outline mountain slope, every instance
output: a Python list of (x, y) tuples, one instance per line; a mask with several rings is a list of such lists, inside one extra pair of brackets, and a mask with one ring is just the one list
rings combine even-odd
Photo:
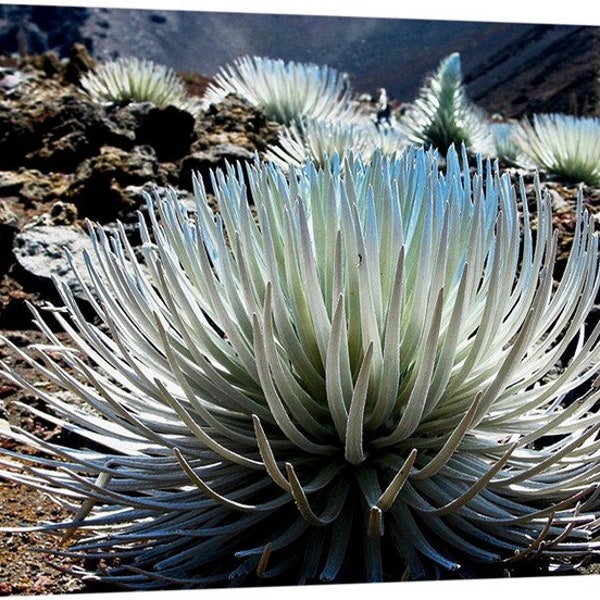
[(79, 8), (18, 5), (0, 5), (0, 53), (55, 51), (65, 57), (74, 42), (82, 42), (99, 61), (125, 55), (142, 56), (178, 70), (210, 77), (221, 67), (246, 53), (329, 65), (349, 74), (354, 90), (373, 94), (378, 87), (386, 87), (391, 98), (401, 102), (409, 102), (414, 99), (426, 75), (436, 68), (440, 60), (452, 52), (460, 52), (464, 75), (470, 96), (490, 113), (498, 112), (509, 118), (532, 112), (558, 111), (579, 114), (599, 114), (600, 27), (517, 23), (489, 23), (431, 20), (239, 13), (140, 10), (113, 8)]

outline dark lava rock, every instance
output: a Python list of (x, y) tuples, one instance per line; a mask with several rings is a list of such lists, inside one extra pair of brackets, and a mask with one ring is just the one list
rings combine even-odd
[(203, 149), (215, 143), (221, 143), (228, 142), (252, 151), (264, 151), (269, 146), (277, 142), (280, 127), (277, 123), (267, 120), (263, 111), (231, 93), (223, 101), (209, 106), (201, 124), (205, 132), (193, 147), (192, 151)]
[[(210, 188), (209, 170), (240, 161), (249, 161), (276, 140), (280, 125), (267, 120), (261, 110), (234, 96), (196, 115), (172, 106), (160, 108), (148, 102), (134, 102), (121, 106), (96, 103), (76, 84), (66, 81), (65, 70), (42, 69), (43, 57), (31, 56), (11, 66), (7, 85), (0, 88), (0, 198), (13, 197), (24, 210), (35, 208), (47, 211), (42, 205), (59, 200), (75, 205), (80, 219), (88, 218), (106, 224), (118, 219), (129, 222), (140, 205), (140, 196), (129, 191), (145, 184), (178, 187), (187, 191), (192, 190), (192, 172), (198, 172)], [(76, 73), (75, 62), (82, 71), (93, 66), (93, 61), (84, 47), (74, 47), (69, 62)]]
[(256, 154), (243, 147), (237, 146), (233, 144), (226, 143), (220, 144), (203, 151), (197, 151), (187, 156), (182, 160), (181, 165), (178, 184), (182, 189), (191, 191), (193, 187), (192, 181), (194, 173), (202, 179), (208, 193), (213, 192), (210, 174), (216, 169), (224, 169), (227, 165), (242, 162), (250, 162), (254, 160)]
[(37, 123), (37, 132), (40, 137), (39, 147), (34, 151), (29, 153), (26, 157), (28, 164), (44, 171), (58, 171), (69, 172), (75, 169), (82, 159), (92, 156), (97, 152), (106, 137), (106, 130), (102, 113), (99, 107), (93, 104), (82, 102), (74, 96), (68, 95), (57, 99), (49, 105), (46, 112)]
[(113, 143), (115, 138), (102, 106), (85, 100), (80, 95), (70, 94), (58, 98), (51, 102), (38, 120), (36, 127), (40, 140), (39, 148), (27, 155), (26, 160), (29, 165), (44, 171), (57, 171), (68, 172), (73, 171), (82, 160), (95, 155), (104, 144)]
[(5, 201), (0, 200), (0, 275), (6, 271), (10, 264), (13, 240), (19, 229), (19, 223), (17, 217)]
[(26, 154), (31, 151), (38, 144), (34, 133), (34, 125), (32, 120), (16, 108), (4, 106), (0, 105), (0, 169), (15, 169), (22, 165)]
[(75, 43), (70, 51), (69, 58), (64, 70), (64, 80), (77, 85), (83, 74), (93, 69), (97, 63), (90, 55), (86, 47), (80, 43)]
[(80, 216), (104, 223), (120, 219), (128, 220), (137, 207), (135, 200), (124, 191), (127, 186), (139, 186), (150, 181), (163, 185), (167, 183), (160, 175), (154, 150), (151, 146), (136, 146), (129, 152), (118, 148), (105, 146), (101, 149), (99, 154), (83, 161), (76, 169), (73, 180), (63, 198), (76, 206)]
[(174, 161), (180, 159), (188, 153), (195, 138), (195, 119), (189, 112), (181, 110), (174, 106), (167, 106), (163, 108), (153, 107), (148, 111), (145, 119), (140, 123), (136, 131), (136, 142), (142, 145), (146, 144), (154, 147), (158, 161)]
[(60, 198), (68, 187), (70, 179), (69, 175), (58, 173), (43, 173), (38, 170), (21, 168), (15, 171), (0, 171), (0, 197), (15, 199), (18, 202), (12, 202), (13, 209), (19, 208), (26, 220), (28, 220), (26, 213), (37, 206), (52, 202)]
[(96, 154), (101, 146), (108, 144), (131, 146), (131, 139), (118, 130), (114, 122), (107, 118), (105, 107), (91, 101), (88, 96), (74, 85), (61, 83), (60, 78), (45, 77), (39, 70), (25, 71), (22, 83), (10, 93), (0, 94), (0, 169), (15, 169), (23, 166), (44, 171), (59, 171), (65, 173), (73, 171), (82, 160)]

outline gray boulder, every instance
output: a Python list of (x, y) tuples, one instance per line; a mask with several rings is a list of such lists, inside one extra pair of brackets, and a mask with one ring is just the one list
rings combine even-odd
[(52, 278), (56, 278), (67, 285), (71, 289), (75, 296), (81, 299), (85, 298), (84, 292), (80, 282), (75, 274), (66, 253), (71, 255), (74, 264), (82, 279), (86, 284), (90, 281), (84, 261), (84, 252), (88, 251), (93, 257), (93, 248), (91, 240), (87, 233), (79, 227), (71, 225), (39, 225), (32, 227), (26, 228), (15, 236), (13, 244), (13, 254), (18, 264), (32, 277), (38, 280), (41, 287), (48, 285), (53, 285)]

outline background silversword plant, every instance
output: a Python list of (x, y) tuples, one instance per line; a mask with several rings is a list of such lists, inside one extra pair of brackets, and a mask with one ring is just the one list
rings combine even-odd
[(352, 100), (350, 87), (346, 75), (327, 65), (320, 65), (260, 57), (243, 56), (234, 61), (234, 64), (221, 67), (206, 91), (203, 99), (208, 105), (220, 102), (231, 92), (263, 110), (267, 118), (288, 125), (295, 121), (306, 117), (324, 119), (353, 119), (357, 114), (357, 106)]
[(293, 122), (291, 125), (282, 127), (279, 133), (277, 145), (269, 146), (265, 158), (276, 162), (285, 170), (290, 164), (298, 167), (307, 161), (320, 165), (336, 156), (343, 161), (348, 154), (359, 156), (366, 161), (378, 150), (385, 154), (399, 153), (407, 144), (406, 139), (398, 129), (386, 128), (377, 128), (367, 116), (361, 120), (327, 120), (308, 118)]
[(525, 154), (516, 140), (516, 132), (519, 126), (518, 123), (510, 122), (494, 122), (489, 125), (493, 142), (493, 150), (492, 154), (499, 160), (502, 165), (512, 167), (521, 167), (536, 168), (531, 159)]
[(172, 69), (149, 60), (132, 57), (120, 57), (113, 61), (107, 62), (93, 70), (84, 74), (80, 79), (80, 83), (83, 89), (97, 102), (105, 102), (118, 105), (133, 102), (150, 102), (159, 107), (164, 107), (171, 105), (194, 114), (200, 110), (201, 106), (199, 99), (194, 98), (187, 93), (184, 83)]
[(600, 184), (600, 119), (596, 117), (579, 117), (557, 113), (549, 114), (534, 114), (532, 118), (522, 120), (515, 134), (516, 143), (525, 154), (539, 167), (560, 178), (577, 183), (581, 182), (596, 186)]
[(600, 329), (581, 330), (600, 283), (597, 239), (581, 201), (571, 254), (560, 283), (551, 279), (556, 243), (547, 196), (536, 186), (537, 230), (533, 236), (527, 211), (520, 220), (516, 192), (508, 177), (480, 159), (473, 175), (452, 148), (441, 174), (436, 153), (413, 148), (392, 159), (377, 154), (367, 164), (353, 158), (318, 169), (310, 162), (287, 176), (273, 163), (215, 172), (216, 217), (200, 182), (195, 180), (196, 209), (192, 214), (171, 192), (149, 199), (148, 222), (141, 216), (142, 256), (133, 251), (122, 229), (112, 235), (99, 228), (92, 236), (96, 252), (88, 261), (92, 283), (86, 292), (99, 323), (87, 322), (66, 285), (57, 282), (66, 310), (52, 313), (72, 341), (63, 345), (38, 311), (34, 317), (49, 343), (13, 351), (45, 377), (85, 402), (74, 404), (4, 367), (5, 376), (46, 400), (49, 412), (23, 407), (89, 440), (76, 449), (49, 443), (17, 428), (2, 433), (44, 452), (30, 457), (5, 451), (3, 476), (48, 491), (75, 514), (72, 521), (38, 526), (43, 532), (63, 532), (73, 555), (105, 558), (108, 565), (99, 575), (142, 589), (186, 588), (259, 582), (366, 581), (434, 577), (462, 569), (467, 576), (529, 557), (569, 566), (597, 551), (600, 462), (598, 385), (589, 385), (600, 361)]
[(484, 112), (468, 98), (463, 81), (460, 57), (460, 53), (452, 53), (441, 61), (437, 71), (432, 75), (421, 89), (419, 97), (414, 100), (400, 119), (401, 126), (406, 130), (407, 136), (413, 144), (432, 146), (445, 153), (452, 144), (458, 147), (462, 144), (475, 151), (489, 151), (490, 137)]

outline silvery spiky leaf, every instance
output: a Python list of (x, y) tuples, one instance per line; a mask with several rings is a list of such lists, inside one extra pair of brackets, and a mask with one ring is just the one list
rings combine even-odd
[(278, 144), (270, 147), (266, 153), (266, 158), (276, 162), (285, 169), (289, 164), (298, 167), (307, 161), (320, 165), (336, 157), (342, 160), (351, 153), (355, 156), (359, 156), (364, 160), (368, 160), (378, 150), (385, 154), (400, 152), (407, 144), (406, 139), (399, 130), (390, 128), (379, 129), (366, 117), (361, 120), (329, 120), (306, 118), (283, 127), (279, 133)]
[(432, 146), (444, 152), (453, 144), (458, 147), (462, 144), (475, 151), (488, 151), (490, 142), (486, 119), (482, 110), (471, 102), (467, 95), (463, 81), (460, 57), (460, 53), (453, 53), (442, 60), (437, 70), (422, 88), (419, 96), (408, 108), (400, 120), (411, 142), (420, 145)]
[(568, 181), (585, 183), (596, 186), (600, 184), (600, 119), (596, 117), (579, 117), (557, 113), (551, 114), (536, 114), (530, 119), (522, 120), (516, 132), (516, 141), (521, 150), (539, 167), (551, 174)]
[(533, 236), (528, 213), (518, 216), (517, 192), (506, 175), (479, 159), (475, 174), (463, 167), (467, 159), (450, 150), (441, 173), (436, 152), (410, 148), (399, 156), (356, 159), (318, 169), (310, 162), (286, 175), (273, 163), (214, 174), (216, 216), (200, 181), (195, 181), (196, 211), (191, 214), (172, 192), (149, 199), (148, 222), (141, 216), (142, 257), (131, 248), (123, 232), (94, 231), (88, 300), (97, 313), (97, 324), (87, 321), (65, 285), (57, 282), (67, 312), (52, 313), (72, 341), (63, 345), (39, 312), (34, 317), (49, 343), (14, 352), (44, 376), (84, 402), (75, 405), (4, 366), (4, 376), (45, 400), (48, 412), (22, 407), (88, 440), (75, 449), (49, 443), (17, 428), (2, 433), (44, 452), (32, 457), (8, 452), (3, 476), (49, 492), (74, 512), (73, 521), (38, 526), (43, 532), (62, 532), (72, 554), (108, 564), (98, 575), (140, 589), (188, 588), (214, 585), (422, 579), (461, 569), (467, 575), (532, 557), (554, 564), (572, 565), (598, 551), (600, 452), (599, 385), (591, 385), (600, 361), (600, 330), (582, 328), (599, 290), (598, 241), (580, 200), (571, 254), (560, 282), (552, 282), (556, 243), (548, 197), (536, 186), (536, 232)]
[(351, 97), (351, 92), (346, 75), (327, 65), (320, 65), (260, 57), (243, 56), (230, 65), (221, 68), (208, 87), (204, 96), (205, 103), (209, 105), (220, 102), (229, 94), (235, 94), (263, 110), (267, 118), (286, 125), (306, 117), (324, 119), (353, 119), (357, 113), (357, 108)]
[(172, 105), (196, 115), (202, 106), (199, 100), (192, 97), (188, 94), (182, 81), (172, 69), (149, 60), (132, 57), (123, 57), (102, 64), (97, 68), (82, 75), (80, 83), (84, 90), (97, 102), (115, 104), (126, 104), (132, 102), (150, 102), (159, 107), (164, 107)]
[(498, 158), (503, 165), (515, 167), (533, 167), (535, 166), (527, 155), (522, 150), (516, 140), (516, 133), (518, 125), (511, 122), (496, 122), (489, 125), (493, 141), (493, 155)]

